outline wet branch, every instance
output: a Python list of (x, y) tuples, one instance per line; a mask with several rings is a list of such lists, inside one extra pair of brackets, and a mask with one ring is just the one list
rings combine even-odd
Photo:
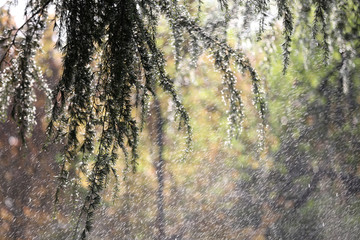
[(0, 66), (1, 66), (9, 52), (12, 47), (16, 45), (15, 44), (16, 38), (18, 34), (33, 18), (39, 14), (41, 15), (46, 7), (50, 4), (52, 0), (48, 0), (48, 1), (44, 3), (44, 5), (32, 14), (19, 28), (17, 28), (11, 42), (3, 55), (0, 61)]

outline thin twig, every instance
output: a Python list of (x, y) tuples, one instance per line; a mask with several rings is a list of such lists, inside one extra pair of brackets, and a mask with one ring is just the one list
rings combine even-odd
[(15, 46), (15, 41), (18, 34), (34, 17), (40, 13), (41, 14), (44, 10), (47, 5), (51, 3), (52, 0), (48, 0), (45, 4), (30, 16), (16, 31), (11, 42), (3, 55), (0, 61), (0, 66), (1, 66), (9, 52), (12, 47)]

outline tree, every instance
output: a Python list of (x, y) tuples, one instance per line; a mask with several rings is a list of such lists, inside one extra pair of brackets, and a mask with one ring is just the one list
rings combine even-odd
[[(253, 87), (254, 101), (258, 109), (263, 131), (266, 124), (266, 106), (259, 77), (242, 51), (230, 47), (224, 34), (232, 17), (238, 15), (240, 5), (245, 9), (245, 17), (259, 17), (259, 36), (263, 33), (271, 2), (262, 0), (230, 2), (219, 0), (220, 7), (228, 16), (211, 26), (202, 26), (199, 16), (202, 5), (201, 0), (198, 4), (199, 13), (193, 10), (195, 2), (161, 1), (133, 1), (129, 0), (115, 1), (106, 0), (76, 1), (37, 0), (29, 2), (27, 8), (28, 19), (19, 29), (6, 31), (2, 39), (5, 50), (0, 63), (2, 67), (7, 67), (1, 78), (1, 104), (3, 114), (10, 105), (12, 117), (18, 124), (21, 137), (24, 143), (34, 121), (34, 85), (48, 93), (49, 91), (33, 59), (39, 46), (38, 42), (46, 25), (47, 10), (52, 3), (55, 7), (55, 28), (58, 33), (57, 47), (63, 52), (63, 72), (60, 80), (52, 94), (53, 106), (48, 128), (50, 140), (65, 140), (64, 154), (59, 177), (61, 187), (66, 182), (71, 171), (86, 171), (86, 165), (90, 163), (91, 157), (96, 156), (89, 175), (89, 190), (79, 217), (82, 239), (91, 230), (94, 211), (100, 202), (100, 194), (110, 173), (117, 175), (113, 166), (118, 157), (119, 149), (123, 151), (128, 168), (136, 169), (138, 134), (148, 110), (147, 104), (151, 96), (155, 98), (159, 87), (171, 96), (181, 125), (186, 128), (188, 146), (191, 141), (191, 129), (187, 112), (175, 88), (174, 82), (165, 69), (166, 60), (156, 43), (157, 26), (160, 17), (166, 18), (172, 28), (177, 65), (181, 61), (185, 46), (190, 46), (190, 57), (195, 60), (202, 50), (208, 50), (213, 55), (215, 66), (223, 75), (224, 95), (229, 104), (229, 132), (232, 137), (238, 135), (243, 118), (243, 105), (240, 92), (235, 86), (236, 80), (232, 64), (250, 75)], [(335, 15), (341, 16), (337, 26), (346, 21), (347, 17), (359, 11), (358, 2), (330, 1), (301, 1), (301, 3), (291, 3), (285, 0), (277, 0), (278, 17), (283, 20), (285, 40), (283, 44), (283, 70), (285, 74), (288, 67), (293, 30), (293, 11), (302, 24), (308, 23), (312, 5), (315, 9), (312, 32), (316, 43), (324, 49), (324, 61), (329, 62), (330, 38), (337, 40), (358, 52), (358, 24), (359, 20), (355, 17), (350, 28), (338, 31), (329, 25), (329, 19)], [(133, 117), (139, 107), (140, 118)], [(58, 188), (56, 198), (61, 194)], [(335, 41), (334, 46), (341, 44)]]
[[(357, 88), (359, 84), (358, 77), (359, 72), (357, 63), (359, 41), (351, 37), (345, 41), (339, 37), (336, 44), (331, 44), (334, 48), (328, 56), (328, 60), (320, 68), (322, 60), (315, 45), (306, 48), (302, 45), (302, 41), (317, 41), (303, 37), (310, 35), (313, 30), (311, 25), (297, 25), (302, 32), (294, 35), (293, 44), (299, 48), (294, 50), (291, 63), (295, 64), (280, 84), (279, 75), (275, 69), (281, 67), (276, 65), (278, 52), (268, 59), (268, 64), (264, 64), (264, 70), (271, 72), (268, 76), (269, 92), (282, 89), (283, 93), (269, 93), (269, 110), (274, 119), (269, 125), (273, 127), (272, 133), (279, 132), (279, 143), (269, 154), (275, 166), (271, 170), (268, 178), (266, 202), (272, 209), (274, 215), (278, 214), (275, 224), (269, 228), (268, 235), (269, 239), (333, 239), (343, 235), (350, 239), (356, 239), (359, 230), (344, 218), (352, 219), (358, 213), (358, 196), (357, 187), (359, 178), (358, 171), (357, 153), (358, 143), (352, 139), (358, 138), (358, 127), (356, 123), (359, 115), (359, 106), (355, 96), (359, 95)], [(336, 18), (338, 22), (333, 25), (340, 26), (346, 25), (350, 28), (339, 27), (333, 31), (349, 31), (347, 35), (358, 34), (359, 20), (354, 14), (357, 8), (350, 1), (341, 7), (348, 10), (346, 20), (340, 17)], [(266, 43), (264, 51), (277, 49)], [(350, 206), (354, 209), (355, 215), (343, 209)], [(278, 100), (282, 102), (281, 107), (277, 110), (275, 104)], [(333, 212), (341, 212), (338, 217), (332, 216)], [(278, 85), (286, 82), (290, 83), (287, 87)], [(327, 211), (329, 205), (334, 211)], [(286, 96), (283, 102), (280, 96)], [(257, 201), (264, 202), (264, 198)], [(351, 66), (346, 61), (352, 62)], [(348, 58), (349, 54), (353, 56)]]

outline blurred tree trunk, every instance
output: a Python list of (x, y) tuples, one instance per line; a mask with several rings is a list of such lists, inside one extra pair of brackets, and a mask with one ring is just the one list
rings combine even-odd
[(164, 148), (163, 131), (163, 120), (161, 114), (161, 108), (160, 103), (157, 97), (155, 95), (153, 106), (154, 118), (152, 124), (152, 131), (154, 135), (157, 135), (152, 139), (156, 139), (155, 145), (157, 146), (157, 158), (155, 162), (154, 162), (158, 184), (157, 195), (157, 208), (156, 227), (158, 231), (157, 240), (163, 240), (166, 238), (165, 231), (165, 227), (164, 204), (164, 165), (163, 152)]

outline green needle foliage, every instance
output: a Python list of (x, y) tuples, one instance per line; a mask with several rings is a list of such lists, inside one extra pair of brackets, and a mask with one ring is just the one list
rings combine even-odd
[[(26, 8), (27, 20), (18, 30), (9, 29), (2, 34), (1, 43), (5, 50), (1, 57), (0, 67), (5, 69), (0, 79), (0, 99), (1, 113), (4, 120), (9, 105), (11, 116), (18, 124), (20, 134), (24, 143), (34, 121), (35, 87), (49, 92), (34, 59), (46, 24), (48, 7), (55, 6), (54, 29), (58, 35), (56, 46), (63, 53), (63, 71), (62, 76), (52, 94), (52, 108), (48, 128), (49, 139), (64, 141), (65, 153), (61, 164), (60, 187), (66, 184), (71, 171), (84, 170), (90, 156), (95, 156), (94, 162), (88, 167), (92, 169), (88, 175), (89, 186), (76, 229), (75, 236), (84, 239), (91, 230), (94, 212), (101, 200), (100, 194), (111, 172), (115, 174), (114, 165), (121, 149), (124, 154), (127, 168), (136, 169), (139, 130), (147, 113), (148, 99), (156, 94), (155, 89), (159, 88), (168, 93), (174, 103), (180, 124), (187, 132), (187, 144), (191, 143), (191, 128), (188, 114), (174, 85), (174, 81), (165, 70), (166, 62), (164, 55), (156, 43), (158, 22), (161, 16), (165, 17), (173, 31), (176, 66), (181, 62), (183, 46), (191, 41), (190, 52), (193, 64), (203, 49), (209, 51), (214, 58), (216, 68), (223, 74), (224, 96), (229, 105), (230, 136), (237, 136), (241, 129), (241, 124), (244, 116), (241, 91), (236, 88), (236, 79), (233, 67), (234, 63), (240, 71), (249, 73), (253, 86), (254, 102), (265, 127), (266, 105), (260, 79), (242, 50), (231, 48), (225, 39), (200, 25), (199, 17), (203, 2), (196, 1), (198, 13), (192, 14), (188, 5), (188, 1), (162, 0), (29, 0)], [(278, 18), (282, 19), (284, 40), (283, 49), (284, 74), (288, 66), (293, 30), (293, 9), (298, 9), (299, 19), (307, 20), (313, 6), (314, 7), (313, 36), (324, 49), (326, 62), (329, 57), (329, 38), (348, 40), (359, 34), (349, 31), (341, 21), (345, 21), (349, 11), (359, 12), (359, 2), (334, 0), (330, 1), (318, 0), (294, 2), (285, 0), (270, 1), (266, 0), (231, 1), (219, 0), (219, 9), (228, 14), (239, 6), (252, 10), (244, 13), (245, 19), (252, 14), (260, 16), (259, 37), (264, 31), (271, 4), (275, 4), (278, 10)], [(328, 21), (335, 16), (342, 16), (338, 21), (339, 30), (335, 32)], [(221, 25), (225, 28), (235, 16), (226, 16)], [(135, 118), (135, 112), (138, 108), (142, 119)], [(56, 191), (56, 202), (61, 192), (60, 188)]]

